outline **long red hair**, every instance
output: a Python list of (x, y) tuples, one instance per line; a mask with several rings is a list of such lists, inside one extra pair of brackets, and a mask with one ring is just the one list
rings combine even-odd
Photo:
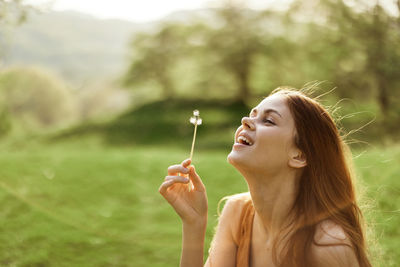
[(307, 160), (307, 165), (304, 169), (298, 182), (299, 188), (296, 199), (291, 211), (292, 219), (288, 228), (292, 229), (292, 233), (284, 243), (280, 255), (277, 254), (279, 241), (274, 247), (274, 261), (277, 266), (306, 267), (313, 266), (311, 256), (311, 246), (316, 244), (314, 238), (317, 225), (324, 220), (328, 219), (342, 227), (350, 241), (359, 263), (360, 267), (367, 267), (371, 266), (367, 253), (365, 236), (363, 230), (364, 226), (362, 214), (357, 204), (352, 176), (347, 160), (349, 149), (342, 139), (334, 121), (329, 113), (320, 103), (301, 92), (293, 89), (283, 89), (279, 88), (270, 93), (283, 95), (294, 119), (296, 129), (295, 144), (304, 154)]

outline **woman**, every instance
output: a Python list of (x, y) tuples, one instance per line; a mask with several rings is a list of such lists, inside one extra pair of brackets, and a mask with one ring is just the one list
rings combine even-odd
[[(355, 267), (371, 266), (366, 253), (365, 237), (362, 228), (362, 215), (357, 205), (350, 171), (346, 161), (346, 147), (331, 116), (319, 103), (298, 91), (279, 88), (253, 108), (249, 116), (242, 118), (242, 124), (236, 131), (234, 144), (228, 160), (243, 176), (248, 184), (249, 192), (229, 197), (221, 215), (205, 266), (218, 267), (222, 266), (255, 267), (261, 266), (320, 267), (330, 266)], [(159, 190), (162, 195), (172, 206), (181, 218), (183, 227), (181, 266), (203, 266), (203, 251), (208, 209), (206, 191), (200, 178), (189, 160), (185, 160), (179, 165), (170, 166), (166, 177)], [(193, 190), (188, 190), (189, 178), (193, 184)]]

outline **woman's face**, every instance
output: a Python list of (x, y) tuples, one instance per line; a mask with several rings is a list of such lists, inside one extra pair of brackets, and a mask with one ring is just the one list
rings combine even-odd
[(235, 134), (235, 142), (231, 152), (226, 159), (239, 170), (247, 170), (261, 172), (268, 172), (268, 174), (273, 174), (289, 167), (289, 159), (297, 149), (294, 143), (295, 129), (294, 121), (284, 96), (278, 94), (274, 94), (264, 99), (255, 107), (251, 111), (248, 117), (242, 118), (242, 124), (237, 130)]

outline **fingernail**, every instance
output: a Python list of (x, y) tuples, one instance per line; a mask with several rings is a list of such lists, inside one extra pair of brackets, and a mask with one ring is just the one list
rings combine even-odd
[(184, 178), (184, 181), (187, 182), (189, 181), (189, 178)]

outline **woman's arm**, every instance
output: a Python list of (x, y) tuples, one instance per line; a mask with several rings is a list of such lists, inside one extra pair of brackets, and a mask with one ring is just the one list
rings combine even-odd
[[(207, 222), (207, 217), (208, 205), (205, 187), (200, 178), (195, 171), (194, 166), (189, 166), (191, 162), (189, 159), (184, 161), (179, 165), (173, 165), (168, 168), (168, 174), (159, 189), (160, 194), (166, 199), (175, 210), (182, 220), (182, 242), (181, 267), (203, 267), (203, 256), (205, 233)], [(189, 192), (189, 179), (193, 183), (193, 187)], [(188, 174), (189, 178), (182, 176), (182, 174)]]
[(190, 224), (184, 223), (182, 227), (182, 250), (180, 266), (182, 267), (184, 266), (203, 267), (204, 243), (206, 227), (206, 223)]

